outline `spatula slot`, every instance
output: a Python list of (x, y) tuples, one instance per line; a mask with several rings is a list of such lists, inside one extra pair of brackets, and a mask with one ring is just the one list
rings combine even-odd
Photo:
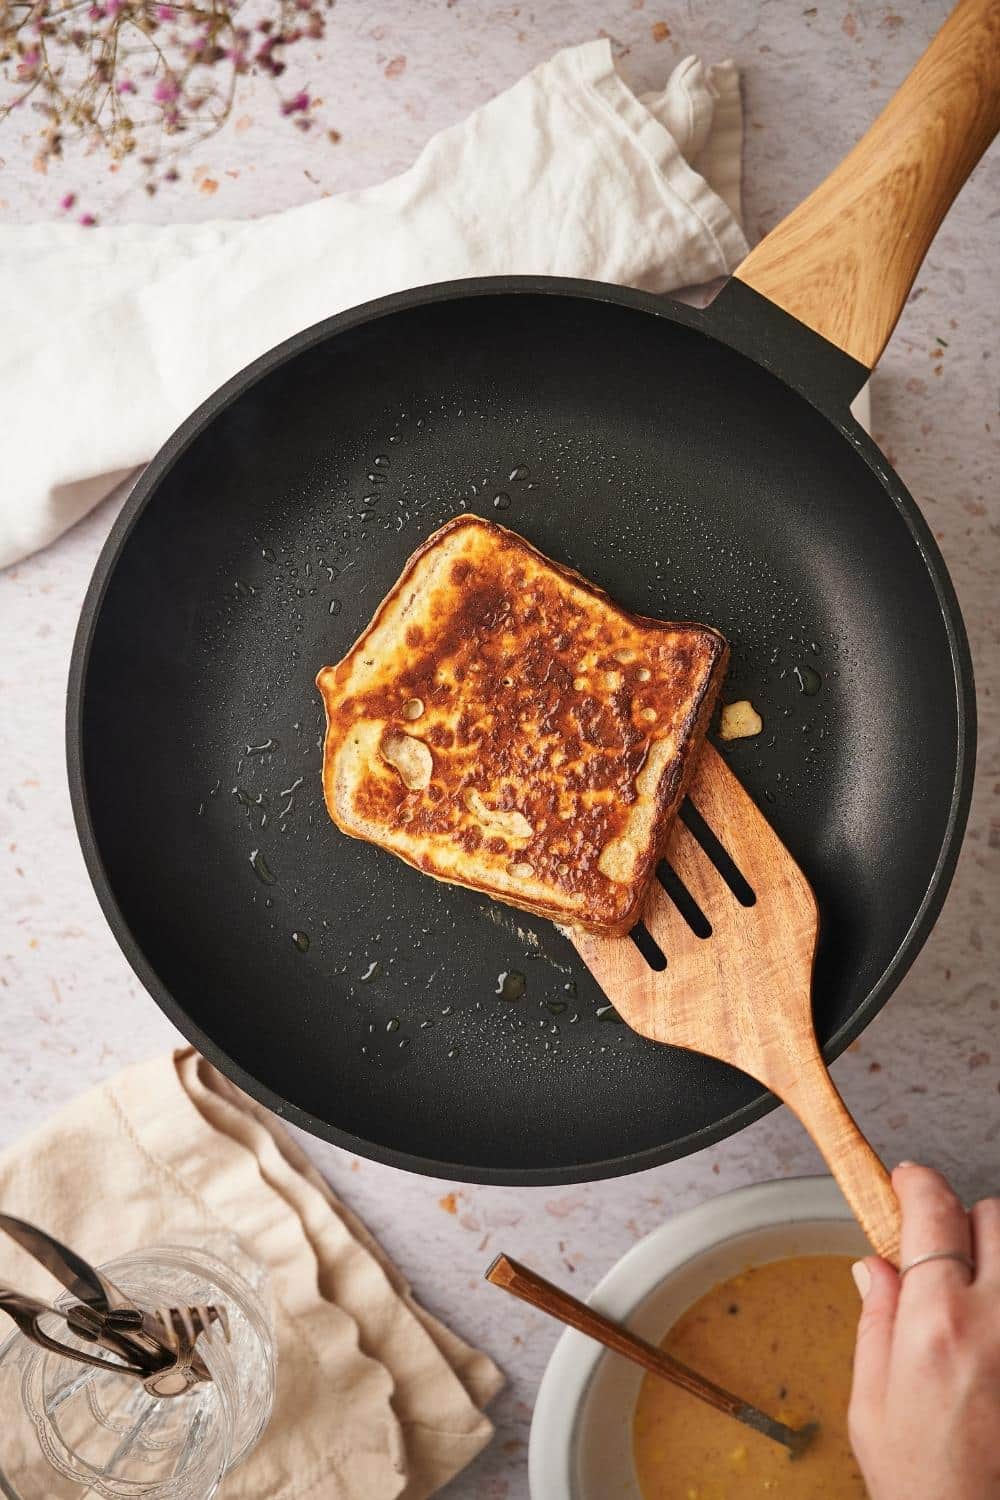
[(667, 968), (667, 959), (663, 952), (642, 921), (634, 926), (629, 935), (631, 939), (648, 965), (653, 971), (661, 972)]
[(682, 880), (666, 860), (661, 860), (657, 866), (656, 875), (662, 887), (690, 928), (699, 938), (706, 939), (712, 935), (712, 925)]
[(685, 799), (679, 813), (680, 818), (700, 845), (720, 875), (742, 906), (751, 907), (756, 904), (756, 893), (740, 871), (732, 858), (690, 799)]

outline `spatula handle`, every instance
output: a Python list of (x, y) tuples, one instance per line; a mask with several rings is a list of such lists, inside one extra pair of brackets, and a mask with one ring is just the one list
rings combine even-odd
[(804, 1125), (824, 1159), (876, 1253), (899, 1267), (901, 1222), (899, 1205), (886, 1169), (850, 1114), (817, 1050), (806, 1066), (801, 1066), (795, 1078), (779, 1088), (772, 1087)]

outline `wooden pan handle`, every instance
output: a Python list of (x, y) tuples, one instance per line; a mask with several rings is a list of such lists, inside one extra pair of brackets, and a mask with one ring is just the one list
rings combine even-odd
[(876, 1253), (899, 1267), (901, 1219), (899, 1205), (891, 1185), (889, 1174), (847, 1109), (818, 1050), (810, 1057), (798, 1057), (796, 1075), (777, 1087), (773, 1082), (769, 1085), (798, 1117), (817, 1146)]
[(901, 312), (918, 269), (944, 215), (983, 152), (1000, 129), (1000, 0), (961, 0), (904, 83), (853, 150), (830, 175), (749, 254), (734, 275), (870, 369), (876, 364)]

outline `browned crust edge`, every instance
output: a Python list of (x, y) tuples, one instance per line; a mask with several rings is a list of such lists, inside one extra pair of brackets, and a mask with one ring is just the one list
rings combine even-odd
[(641, 919), (656, 867), (665, 854), (677, 813), (692, 781), (714, 709), (722, 688), (729, 662), (729, 645), (720, 637), (722, 647), (697, 703), (685, 721), (683, 748), (668, 786), (661, 785), (664, 794), (658, 802), (655, 818), (658, 837), (653, 843), (652, 849), (633, 881), (636, 893), (620, 922), (611, 927), (596, 927), (581, 923), (566, 924), (582, 927), (586, 930), (608, 936), (624, 936)]
[(469, 525), (482, 526), (506, 536), (629, 623), (637, 622), (656, 628), (702, 630), (717, 646), (717, 657), (698, 700), (684, 723), (683, 747), (671, 777), (660, 782), (653, 822), (656, 833), (650, 853), (632, 883), (633, 897), (621, 918), (612, 924), (590, 922), (569, 917), (564, 907), (518, 901), (506, 893), (500, 895), (477, 880), (456, 880), (427, 870), (406, 854), (384, 845), (377, 846), (437, 882), (476, 891), (495, 901), (565, 926), (576, 927), (600, 936), (625, 936), (641, 917), (655, 868), (665, 851), (677, 812), (687, 791), (728, 666), (730, 646), (716, 628), (692, 621), (668, 621), (626, 610), (603, 589), (575, 570), (547, 556), (520, 534), (487, 519), (472, 515), (456, 516), (433, 532), (409, 557), (395, 584), (383, 598), (371, 619), (338, 662), (321, 667), (315, 680), (324, 706), (325, 726), (321, 774), (325, 803), (332, 822), (343, 833), (362, 842), (372, 842), (345, 825), (338, 817), (327, 772), (330, 761), (326, 747), (333, 719), (321, 679), (353, 656), (375, 629), (384, 611), (403, 589), (425, 553), (435, 547), (450, 534)]

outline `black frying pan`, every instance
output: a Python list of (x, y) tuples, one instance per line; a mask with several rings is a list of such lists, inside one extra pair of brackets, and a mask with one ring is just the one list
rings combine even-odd
[[(75, 813), (89, 869), (116, 937), (150, 993), (205, 1055), (274, 1110), (351, 1149), (407, 1168), (481, 1181), (544, 1183), (624, 1173), (693, 1151), (753, 1120), (775, 1102), (741, 1073), (636, 1037), (615, 1019), (570, 945), (550, 925), (428, 879), (378, 849), (342, 837), (325, 816), (319, 777), (322, 718), (313, 675), (349, 647), (419, 541), (461, 508), (496, 516), (639, 612), (713, 622), (734, 645), (728, 698), (750, 696), (765, 718), (763, 735), (729, 749), (732, 764), (813, 881), (824, 922), (814, 990), (819, 1035), (834, 1057), (883, 1004), (919, 950), (945, 897), (964, 826), (973, 773), (974, 705), (969, 655), (957, 603), (933, 538), (907, 491), (847, 412), (893, 323), (936, 223), (989, 137), (988, 102), (915, 78), (900, 95), (914, 119), (903, 143), (889, 110), (858, 150), (883, 160), (878, 181), (847, 162), (811, 202), (763, 243), (706, 313), (619, 288), (555, 279), (509, 278), (419, 289), (355, 310), (298, 335), (233, 379), (184, 424), (146, 470), (108, 539), (84, 607), (70, 675), (67, 751)], [(934, 43), (932, 66), (983, 57), (986, 6), (971, 0)], [(884, 208), (890, 184), (900, 187), (889, 241)], [(932, 129), (933, 108), (948, 109), (949, 130)], [(913, 161), (933, 166), (922, 190)]]

